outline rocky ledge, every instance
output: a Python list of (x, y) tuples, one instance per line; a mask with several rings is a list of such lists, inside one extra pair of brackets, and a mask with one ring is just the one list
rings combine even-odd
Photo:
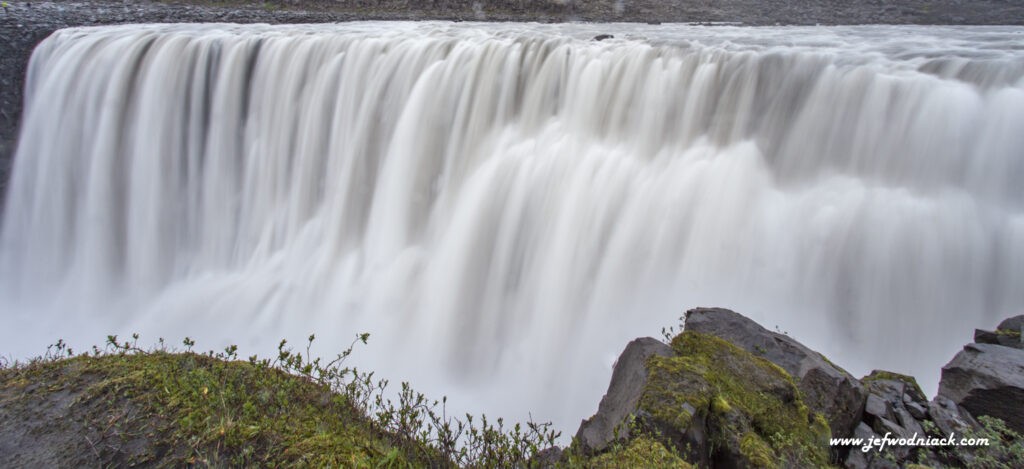
[[(653, 461), (660, 467), (811, 467), (834, 466), (853, 468), (939, 467), (1024, 467), (1024, 348), (1020, 340), (1024, 315), (1006, 320), (992, 332), (978, 331), (975, 343), (969, 344), (943, 369), (938, 395), (929, 401), (913, 377), (877, 370), (860, 380), (789, 336), (769, 331), (748, 318), (729, 310), (700, 308), (687, 311), (683, 331), (667, 344), (649, 337), (632, 341), (617, 361), (609, 388), (596, 414), (582, 423), (571, 448), (556, 455), (548, 453), (546, 463), (552, 466), (581, 460), (609, 462), (610, 467), (627, 467), (635, 461)], [(952, 436), (958, 443), (961, 438), (988, 438), (987, 446), (955, 446), (941, 441)], [(834, 444), (833, 438), (851, 438), (843, 444)], [(915, 441), (907, 445), (891, 441), (902, 439)], [(889, 439), (884, 448), (877, 448), (884, 439)]]

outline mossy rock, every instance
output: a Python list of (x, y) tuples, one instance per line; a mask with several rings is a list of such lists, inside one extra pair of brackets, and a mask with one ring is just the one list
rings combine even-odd
[[(143, 354), (115, 354), (98, 357), (83, 356), (0, 371), (0, 434), (16, 439), (34, 438), (22, 454), (9, 455), (25, 465), (90, 466), (141, 465), (167, 467), (198, 466), (259, 467), (417, 467), (436, 463), (428, 449), (375, 430), (367, 419), (340, 394), (334, 393), (327, 387), (268, 366), (240, 361), (228, 361), (191, 353), (156, 352)], [(20, 426), (29, 432), (17, 433)]]
[(716, 337), (693, 332), (684, 332), (673, 339), (672, 346), (678, 355), (671, 357), (652, 357), (648, 363), (650, 377), (640, 402), (639, 415), (649, 417), (648, 421), (640, 420), (650, 434), (656, 434), (664, 444), (678, 449), (687, 460), (702, 465), (732, 461), (743, 467), (827, 466), (830, 431), (824, 417), (807, 409), (792, 377), (779, 367)]
[(638, 468), (663, 469), (690, 469), (694, 467), (666, 448), (662, 444), (650, 437), (642, 436), (625, 443), (621, 442), (615, 445), (608, 451), (598, 456), (585, 460), (575, 460), (570, 462), (569, 467), (586, 467), (596, 469), (629, 469)]
[(918, 395), (914, 397), (921, 399), (926, 399), (926, 396), (920, 387), (915, 378), (911, 376), (883, 370), (873, 370), (869, 375), (862, 378), (861, 381), (865, 386), (870, 386), (872, 382), (885, 381), (896, 381), (901, 382), (909, 386)]

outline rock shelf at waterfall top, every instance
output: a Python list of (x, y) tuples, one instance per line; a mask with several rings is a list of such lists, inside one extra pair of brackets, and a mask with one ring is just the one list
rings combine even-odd
[[(108, 351), (77, 356), (60, 346), (38, 361), (0, 369), (0, 466), (183, 465), (347, 465), (362, 467), (444, 467), (463, 465), (490, 467), (844, 467), (848, 468), (1019, 467), (1024, 463), (1024, 426), (1018, 411), (1024, 403), (1024, 356), (1017, 329), (1024, 316), (1008, 319), (989, 334), (1018, 339), (969, 344), (944, 368), (939, 393), (929, 402), (913, 377), (877, 370), (860, 380), (787, 335), (771, 332), (738, 313), (716, 307), (688, 310), (683, 330), (666, 343), (648, 337), (630, 342), (616, 363), (609, 387), (595, 415), (582, 423), (570, 446), (541, 448), (536, 440), (505, 440), (492, 437), (482, 447), (500, 450), (470, 459), (447, 459), (432, 440), (408, 439), (400, 432), (409, 421), (358, 404), (367, 396), (328, 379), (283, 354), (280, 361), (235, 360), (235, 353), (201, 355), (190, 352), (145, 351), (109, 338)], [(829, 438), (929, 438), (936, 440), (953, 434), (959, 438), (984, 438), (988, 444), (973, 446), (892, 445), (863, 452), (860, 443), (838, 445)], [(512, 449), (505, 443), (528, 441)]]

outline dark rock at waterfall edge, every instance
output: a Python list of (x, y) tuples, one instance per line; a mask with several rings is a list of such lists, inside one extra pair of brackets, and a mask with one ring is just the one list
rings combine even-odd
[[(850, 468), (897, 468), (920, 464), (930, 467), (974, 465), (980, 467), (1020, 467), (1024, 462), (1024, 440), (1015, 432), (1024, 402), (1024, 351), (1000, 345), (970, 344), (944, 370), (939, 395), (929, 402), (913, 377), (877, 369), (860, 381), (790, 337), (771, 332), (733, 311), (700, 307), (687, 312), (684, 331), (671, 341), (671, 355), (650, 353), (641, 361), (636, 348), (619, 361), (643, 379), (629, 389), (630, 398), (615, 406), (606, 396), (597, 415), (582, 424), (575, 444), (562, 457), (561, 461), (597, 461), (628, 466), (639, 454), (663, 459), (665, 454), (700, 467), (816, 466), (826, 453), (831, 463)], [(862, 451), (862, 446), (828, 447), (829, 426), (851, 420), (848, 435), (866, 440), (875, 438), (938, 439), (951, 436), (989, 438), (990, 447), (940, 447), (890, 444), (883, 450)], [(623, 431), (595, 446), (589, 435), (596, 420), (612, 415)], [(846, 392), (859, 396), (859, 406), (834, 406)], [(811, 370), (835, 379), (804, 383)], [(609, 394), (623, 392), (621, 377), (609, 387)], [(779, 425), (773, 438), (764, 434), (769, 421)], [(834, 412), (828, 426), (821, 410)], [(788, 442), (786, 446), (776, 446), (780, 434)], [(809, 402), (811, 392), (825, 401)], [(975, 416), (996, 417), (1000, 420), (978, 420)], [(647, 374), (635, 369), (643, 361)], [(1016, 327), (1017, 322), (1005, 322), (999, 326)], [(653, 349), (653, 339), (643, 339)]]
[(669, 357), (673, 355), (672, 347), (652, 338), (639, 338), (629, 343), (616, 362), (608, 390), (600, 402), (598, 412), (593, 416), (582, 423), (575, 438), (586, 452), (595, 452), (603, 450), (617, 438), (629, 438), (629, 427), (624, 420), (636, 411), (642, 393), (647, 383), (647, 360), (653, 356)]
[(989, 331), (976, 329), (974, 337), (975, 343), (999, 345), (1020, 349), (1024, 349), (1024, 315), (1009, 318), (1001, 322), (994, 331)]
[(728, 341), (753, 354), (764, 358), (781, 367), (795, 378), (807, 404), (814, 410), (823, 414), (829, 422), (832, 433), (836, 436), (849, 436), (860, 420), (866, 396), (864, 389), (856, 379), (844, 370), (831, 363), (820, 354), (806, 347), (788, 336), (767, 330), (748, 318), (728, 310), (716, 308), (697, 308), (686, 312), (685, 330), (712, 335)]
[(1009, 427), (1020, 433), (1024, 433), (1024, 350), (999, 345), (974, 343), (967, 345), (952, 361), (943, 368), (939, 389), (939, 396), (947, 398), (966, 409), (971, 415), (978, 416), (986, 415), (1004, 420)]

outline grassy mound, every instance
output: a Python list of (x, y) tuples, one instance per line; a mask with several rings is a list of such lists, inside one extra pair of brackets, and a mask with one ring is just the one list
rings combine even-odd
[[(395, 402), (388, 397), (387, 382), (342, 366), (352, 347), (328, 363), (293, 351), (282, 340), (276, 360), (238, 360), (234, 345), (221, 353), (191, 353), (192, 342), (186, 338), (184, 353), (163, 347), (148, 351), (109, 337), (107, 349), (76, 356), (60, 342), (43, 357), (22, 365), (0, 366), (0, 467), (160, 466), (305, 467), (401, 468), (406, 467), (523, 467), (534, 465), (533, 458), (540, 450), (552, 445), (558, 434), (548, 430), (549, 424), (531, 423), (506, 429), (501, 418), (493, 422), (467, 415), (464, 420), (448, 417), (441, 406), (403, 384)], [(360, 334), (356, 341), (366, 342), (368, 335)]]
[(395, 443), (395, 436), (381, 433), (343, 395), (332, 391), (328, 386), (258, 363), (225, 360), (195, 353), (154, 353), (72, 357), (64, 360), (39, 362), (23, 367), (0, 370), (0, 411), (3, 433), (10, 435), (16, 426), (28, 429), (19, 437), (2, 439), (39, 448), (17, 465), (51, 462), (64, 466), (157, 464), (161, 465), (300, 466), (400, 467), (429, 465), (439, 457), (427, 447)]

